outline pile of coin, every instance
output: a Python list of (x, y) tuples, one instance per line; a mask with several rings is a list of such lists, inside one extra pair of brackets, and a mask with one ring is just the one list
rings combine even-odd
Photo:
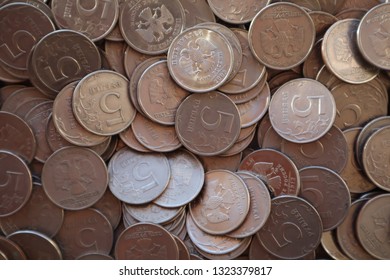
[(390, 13), (390, 5), (379, 0), (305, 1), (144, 0), (76, 1), (2, 0), (0, 4), (0, 226), (0, 259), (324, 259), (390, 259), (389, 221), (390, 213), (390, 121), (389, 110), (390, 66), (387, 18)]

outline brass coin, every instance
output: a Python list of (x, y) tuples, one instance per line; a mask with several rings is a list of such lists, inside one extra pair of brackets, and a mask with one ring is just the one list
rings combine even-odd
[(179, 0), (180, 4), (181, 3), (184, 10), (185, 16), (185, 29), (192, 27), (200, 23), (207, 22), (216, 22), (216, 20), (215, 16), (210, 7), (204, 0)]

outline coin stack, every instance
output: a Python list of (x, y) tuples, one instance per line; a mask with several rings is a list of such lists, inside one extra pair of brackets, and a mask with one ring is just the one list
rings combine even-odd
[(389, 110), (390, 66), (388, 20), (390, 5), (380, 0), (360, 1), (344, 0), (338, 1), (170, 0), (22, 1), (0, 0), (0, 259), (184, 259), (390, 259), (389, 219), (390, 215), (390, 121)]

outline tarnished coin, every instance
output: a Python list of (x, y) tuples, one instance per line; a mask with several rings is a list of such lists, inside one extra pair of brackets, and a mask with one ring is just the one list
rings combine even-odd
[(233, 145), (233, 146), (223, 153), (222, 152), (221, 156), (232, 156), (232, 155), (241, 153), (250, 146), (255, 135), (255, 130), (252, 130), (250, 134), (245, 138), (239, 141), (236, 141)]
[(288, 3), (275, 3), (267, 6), (258, 13), (251, 23), (249, 30), (249, 44), (252, 51), (256, 58), (266, 66), (270, 68), (283, 70), (290, 69), (302, 63), (308, 55), (314, 43), (315, 37), (315, 29), (313, 21), (307, 12), (302, 8), (294, 4)]
[(84, 34), (93, 41), (97, 41), (107, 36), (114, 27), (117, 21), (119, 12), (119, 5), (118, 0), (111, 0), (107, 1), (103, 0), (95, 1), (85, 1), (82, 3), (77, 0), (70, 0), (66, 1), (56, 0), (51, 1), (51, 6), (56, 24), (63, 29), (69, 29), (77, 31)]
[(322, 84), (314, 80), (305, 78), (295, 79), (286, 83), (277, 90), (272, 97), (269, 107), (269, 115), (272, 125), (278, 134), (287, 140), (297, 143), (306, 143), (315, 141), (327, 133), (332, 126), (336, 116), (336, 106), (335, 101), (330, 91)]
[(185, 29), (192, 27), (200, 23), (207, 22), (216, 22), (216, 20), (215, 16), (210, 7), (204, 0), (179, 0), (180, 4), (181, 3), (184, 10), (185, 16)]
[(189, 96), (182, 102), (177, 111), (175, 126), (179, 139), (188, 150), (198, 155), (210, 156), (220, 154), (229, 149), (238, 138), (241, 126), (239, 112), (235, 104), (227, 96), (215, 91), (205, 93), (196, 93)]
[(331, 258), (337, 260), (349, 260), (349, 257), (346, 255), (344, 253), (340, 247), (337, 241), (334, 231), (327, 231), (322, 233), (321, 242), (322, 247)]
[(345, 0), (343, 4), (340, 9), (341, 11), (344, 10), (352, 8), (358, 8), (368, 10), (379, 4), (385, 2), (382, 0), (358, 0), (360, 1), (352, 0)]
[(378, 259), (390, 259), (389, 227), (387, 223), (390, 212), (390, 193), (379, 195), (371, 199), (363, 206), (358, 215), (356, 222), (357, 235), (360, 242), (366, 251), (374, 257)]
[(171, 172), (170, 170), (169, 163), (165, 155), (158, 153), (141, 153), (133, 151), (128, 148), (123, 148), (115, 153), (111, 159), (108, 166), (110, 178), (109, 187), (112, 193), (119, 199), (124, 202), (131, 204), (142, 204), (150, 202), (158, 197), (164, 191), (168, 184)]
[(249, 211), (250, 200), (249, 193), (244, 181), (236, 174), (226, 170), (217, 170), (213, 171), (210, 171), (205, 174), (205, 182), (202, 191), (199, 195), (190, 205), (190, 213), (194, 221), (200, 229), (210, 234), (225, 234), (239, 227), (245, 219)]
[(22, 250), (19, 245), (18, 245), (14, 242), (0, 235), (0, 251), (5, 255), (8, 260), (26, 260), (26, 256), (24, 252)]
[(126, 77), (113, 71), (107, 70), (100, 70), (89, 74), (82, 79), (77, 85), (73, 94), (72, 104), (74, 113), (76, 118), (83, 127), (91, 132), (96, 134), (106, 136), (117, 134), (127, 128), (131, 123), (135, 117), (136, 111), (130, 100), (128, 89), (129, 83)]
[(99, 211), (108, 219), (113, 229), (117, 228), (120, 222), (122, 214), (122, 204), (120, 200), (113, 195), (109, 189), (107, 189), (103, 196), (93, 205), (91, 207), (98, 210)]
[(326, 66), (327, 65), (323, 65), (319, 70), (317, 74), (315, 79), (324, 85), (329, 89), (332, 89), (337, 85), (344, 83), (346, 83), (338, 78), (331, 72), (329, 70)]
[(129, 227), (121, 233), (117, 240), (115, 247), (115, 259), (120, 260), (175, 260), (179, 259), (179, 252), (178, 247), (172, 235), (161, 226), (149, 223), (139, 223)]
[(106, 165), (100, 156), (90, 149), (79, 147), (65, 147), (53, 153), (44, 165), (42, 172), (42, 183), (46, 194), (52, 202), (62, 208), (69, 210), (77, 210), (84, 209), (91, 206), (101, 198), (106, 190), (108, 182), (108, 177)]
[(75, 259), (85, 254), (92, 253), (109, 254), (113, 245), (113, 230), (107, 218), (97, 210), (90, 208), (79, 210), (80, 211), (66, 211), (65, 213), (63, 225), (58, 233), (55, 237), (55, 240), (58, 244), (63, 254), (63, 259)]
[[(341, 11), (337, 14), (336, 13), (336, 17), (340, 20), (347, 19), (356, 19), (361, 20), (367, 12), (368, 10), (365, 8), (349, 8)], [(360, 3), (360, 1), (345, 1), (348, 2), (354, 3), (355, 6), (358, 3)]]
[(19, 245), (22, 249), (25, 254), (28, 260), (62, 260), (62, 253), (59, 247), (52, 239), (41, 233), (36, 231), (28, 230), (22, 230), (14, 232), (7, 236), (7, 238)]
[(296, 195), (299, 193), (300, 185), (300, 179), (297, 167), (292, 160), (282, 153), (278, 151), (270, 149), (261, 149), (253, 152), (246, 156), (242, 161), (238, 170), (247, 170), (259, 175), (261, 179), (265, 182), (274, 196), (287, 195)]
[(119, 18), (119, 26), (124, 39), (131, 47), (140, 52), (153, 55), (163, 53), (167, 51), (174, 38), (180, 34), (184, 28), (185, 16), (183, 8), (178, 0), (161, 0), (151, 1), (129, 0), (121, 6), (121, 10)]
[(202, 189), (204, 181), (204, 169), (201, 162), (193, 154), (183, 149), (167, 155), (171, 172), (171, 176), (167, 187), (159, 197), (152, 202), (163, 207), (178, 207), (186, 205), (190, 202), (199, 194)]
[(327, 168), (321, 167), (309, 167), (301, 169), (299, 172), (301, 181), (301, 186), (299, 196), (303, 198), (311, 204), (316, 209), (320, 216), (323, 227), (323, 231), (328, 231), (333, 229), (343, 222), (343, 221), (346, 216), (351, 203), (350, 192), (344, 180), (335, 172)]
[(54, 124), (52, 113), (47, 120), (46, 129), (45, 128), (46, 135), (46, 139), (49, 146), (52, 151), (53, 152), (58, 150), (64, 147), (73, 146), (75, 146), (73, 144), (69, 142), (59, 134)]
[(233, 58), (233, 50), (231, 45), (223, 34), (207, 27), (193, 27), (184, 31), (174, 39), (168, 50), (168, 66), (171, 76), (180, 86), (189, 91), (194, 92), (206, 92), (211, 91), (223, 85), (227, 80), (232, 72), (234, 63)]
[[(259, 147), (267, 149), (272, 149), (280, 151), (282, 151), (282, 148), (283, 144), (286, 140), (279, 135), (271, 125), (265, 133), (261, 143), (259, 143)], [(296, 145), (298, 144), (288, 141), (286, 142), (288, 143), (292, 143)]]
[(1, 108), (5, 101), (9, 97), (15, 92), (26, 87), (25, 85), (19, 84), (12, 84), (10, 85), (2, 86), (0, 89), (0, 106)]
[(312, 205), (302, 198), (287, 195), (273, 198), (271, 204), (271, 210), (270, 217), (257, 234), (263, 246), (275, 256), (285, 259), (294, 259), (302, 257), (314, 251), (320, 243), (322, 232), (322, 223), (319, 214)]
[(365, 61), (358, 48), (356, 34), (359, 24), (359, 20), (355, 19), (347, 19), (336, 22), (328, 29), (324, 36), (322, 46), (322, 55), (325, 63), (329, 70), (340, 79), (348, 83), (357, 84), (365, 83), (375, 78), (378, 73), (378, 69)]
[(5, 217), (13, 214), (19, 211), (27, 202), (31, 196), (32, 188), (32, 178), (31, 173), (27, 165), (22, 159), (8, 151), (0, 150), (0, 176), (1, 180), (0, 197), (0, 217)]

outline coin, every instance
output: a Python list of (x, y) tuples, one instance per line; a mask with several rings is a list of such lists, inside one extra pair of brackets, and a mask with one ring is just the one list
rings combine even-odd
[(322, 231), (322, 225), (320, 217), (318, 213), (312, 205), (302, 198), (287, 195), (273, 198), (271, 202), (271, 210), (270, 217), (257, 234), (263, 246), (275, 256), (286, 259), (294, 259), (302, 257), (308, 254), (316, 249), (320, 243)]
[(297, 143), (306, 143), (315, 141), (327, 133), (332, 126), (336, 116), (336, 106), (335, 101), (330, 91), (322, 84), (314, 80), (305, 78), (295, 79), (286, 83), (277, 90), (272, 97), (269, 107), (269, 115), (272, 125), (278, 134), (287, 140)]
[(336, 86), (346, 82), (344, 82), (338, 78), (331, 72), (329, 70), (326, 66), (327, 65), (323, 65), (319, 70), (317, 74), (315, 79), (324, 85), (329, 89), (333, 89)]
[(351, 8), (360, 8), (368, 10), (379, 4), (383, 2), (383, 0), (358, 0), (360, 1), (352, 0), (345, 0), (343, 4), (340, 9), (342, 10), (340, 11), (345, 10)]
[[(283, 144), (285, 141), (275, 130), (272, 126), (268, 128), (268, 129), (264, 135), (262, 141), (259, 146), (262, 148), (274, 149), (275, 150), (282, 151), (282, 148)], [(293, 143), (288, 141), (287, 141), (288, 144)]]
[(122, 206), (121, 201), (114, 196), (109, 189), (107, 189), (102, 197), (94, 204), (91, 207), (98, 210), (99, 211), (108, 219), (113, 229), (117, 228), (120, 222), (122, 213)]
[(317, 75), (321, 68), (324, 64), (321, 54), (322, 39), (321, 39), (316, 42), (315, 43), (311, 51), (306, 59), (303, 64), (303, 76), (306, 78), (316, 79)]
[(270, 91), (269, 86), (267, 82), (267, 71), (262, 77), (259, 83), (249, 90), (241, 93), (235, 94), (226, 94), (226, 96), (230, 98), (235, 104), (241, 104), (249, 101), (259, 95), (262, 90), (265, 90)]
[(105, 44), (104, 45), (105, 49), (106, 57), (110, 66), (110, 69), (124, 76), (126, 76), (125, 65), (124, 67), (125, 56), (125, 52), (128, 46), (125, 42), (121, 41), (115, 41), (105, 40)]
[(336, 14), (339, 11), (341, 11), (343, 5), (345, 4), (346, 0), (339, 0), (335, 1), (329, 0), (318, 0), (319, 3), (322, 11), (332, 14)]
[[(356, 19), (361, 20), (367, 12), (368, 10), (364, 8), (349, 8), (341, 11), (337, 14), (336, 13), (336, 17), (340, 20), (347, 19), (349, 18), (352, 19)], [(356, 1), (352, 1), (354, 2), (359, 3)]]
[(154, 56), (144, 54), (139, 52), (135, 50), (129, 46), (127, 46), (127, 47), (124, 54), (124, 66), (126, 74), (126, 75), (130, 80), (131, 78), (135, 68), (141, 63), (148, 59), (153, 57)]
[(113, 259), (110, 255), (104, 254), (95, 253), (91, 253), (89, 254), (83, 255), (77, 258), (77, 260), (113, 260)]
[(161, 226), (149, 223), (139, 223), (129, 227), (119, 236), (115, 246), (115, 259), (120, 260), (175, 260), (179, 259), (179, 250), (175, 240), (168, 231), (167, 231)]
[(196, 93), (189, 96), (181, 103), (177, 111), (175, 126), (179, 139), (186, 148), (197, 155), (211, 156), (220, 154), (229, 149), (238, 138), (240, 130), (240, 121), (239, 112), (235, 104), (227, 96), (215, 91), (205, 93)]
[(26, 260), (26, 256), (24, 252), (22, 250), (19, 245), (18, 245), (14, 242), (6, 238), (7, 237), (0, 236), (0, 249), (9, 261), (10, 260)]
[(248, 248), (251, 242), (252, 238), (252, 236), (251, 236), (244, 239), (242, 239), (240, 246), (231, 252), (223, 254), (211, 254), (201, 250), (202, 249), (196, 248), (197, 251), (203, 256), (208, 259), (215, 260), (229, 260), (236, 259), (243, 255), (243, 254)]
[(184, 10), (185, 16), (185, 29), (192, 27), (200, 23), (207, 22), (216, 22), (216, 19), (214, 14), (210, 8), (210, 6), (203, 0), (179, 0), (180, 4), (181, 3)]
[(14, 85), (10, 85), (2, 86), (0, 89), (0, 107), (4, 104), (5, 100), (15, 92), (19, 90), (20, 89), (27, 87), (21, 84), (12, 84)]
[(52, 114), (48, 117), (45, 130), (46, 134), (46, 139), (49, 146), (52, 152), (56, 151), (64, 147), (73, 146), (73, 144), (72, 144), (66, 140), (60, 135), (55, 127), (53, 119)]
[(339, 260), (349, 260), (349, 257), (344, 254), (339, 245), (337, 242), (334, 231), (327, 231), (322, 233), (321, 242), (322, 247), (323, 247), (326, 252), (332, 259)]
[(249, 192), (244, 182), (239, 176), (232, 172), (225, 170), (217, 170), (213, 171), (210, 171), (205, 174), (205, 182), (202, 191), (190, 205), (190, 213), (194, 221), (200, 229), (210, 234), (225, 234), (239, 227), (243, 222), (248, 214), (250, 201)]
[(245, 138), (239, 141), (236, 141), (230, 149), (229, 149), (220, 155), (222, 156), (231, 156), (235, 154), (239, 154), (249, 147), (253, 140), (255, 135), (255, 130), (251, 130), (253, 131)]
[(237, 170), (240, 164), (242, 157), (242, 153), (238, 153), (230, 156), (198, 156), (201, 161), (206, 172), (213, 170), (224, 169), (224, 170), (228, 170), (233, 172)]
[(126, 145), (134, 150), (141, 152), (151, 152), (151, 151), (140, 143), (135, 136), (132, 127), (132, 125), (130, 126), (119, 134), (120, 139), (126, 144), (124, 145)]
[(147, 222), (155, 224), (165, 224), (171, 221), (180, 214), (180, 211), (184, 209), (179, 207), (175, 208), (167, 208), (159, 206), (153, 203), (147, 203), (149, 204), (136, 205), (124, 204), (124, 209), (136, 220), (140, 222)]
[(316, 32), (316, 37), (318, 38), (322, 37), (329, 27), (339, 20), (336, 17), (329, 13), (322, 11), (310, 11), (309, 14), (314, 24)]
[(304, 9), (294, 4), (288, 3), (275, 3), (267, 6), (258, 13), (250, 24), (249, 33), (249, 45), (254, 55), (261, 63), (270, 68), (283, 70), (290, 69), (300, 64), (305, 60), (311, 49), (314, 43), (315, 37), (315, 29), (313, 21)]
[(184, 27), (185, 17), (184, 11), (182, 6), (178, 0), (159, 0), (153, 1), (149, 0), (145, 1), (131, 0), (122, 5), (119, 20), (120, 29), (124, 39), (134, 49), (142, 53), (153, 55), (163, 53), (167, 51), (174, 38), (180, 34)]
[(44, 166), (42, 172), (42, 183), (46, 194), (52, 202), (62, 208), (69, 210), (80, 210), (91, 206), (99, 200), (103, 195), (107, 187), (108, 181), (107, 169), (105, 164), (101, 157), (91, 150), (86, 148), (78, 147), (65, 147), (55, 152), (49, 157)]
[(175, 38), (169, 48), (167, 57), (169, 72), (178, 85), (191, 92), (208, 92), (216, 89), (225, 83), (229, 77), (233, 69), (233, 50), (230, 43), (223, 34), (210, 28), (209, 27), (194, 27), (187, 29)]
[(188, 250), (186, 246), (183, 241), (179, 238), (177, 236), (173, 235), (173, 237), (178, 247), (179, 253), (179, 260), (190, 260), (190, 255)]

